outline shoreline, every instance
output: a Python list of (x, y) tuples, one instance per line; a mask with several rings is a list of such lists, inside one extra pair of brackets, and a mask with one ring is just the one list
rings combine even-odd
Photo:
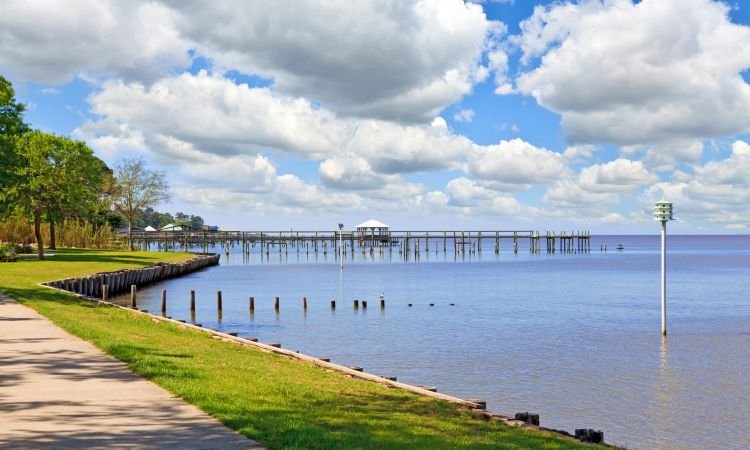
[[(422, 396), (445, 401), (471, 410), (472, 416), (479, 420), (496, 421), (510, 426), (548, 432), (579, 440), (585, 443), (595, 443), (606, 446), (613, 447), (604, 442), (603, 433), (592, 429), (576, 430), (576, 436), (564, 430), (552, 429), (533, 424), (534, 417), (527, 417), (528, 422), (509, 417), (486, 409), (486, 404), (483, 400), (471, 399), (463, 399), (420, 387), (392, 380), (388, 378), (367, 373), (358, 368), (352, 368), (333, 363), (326, 360), (282, 348), (276, 344), (264, 344), (252, 339), (238, 337), (231, 334), (178, 320), (135, 308), (120, 305), (91, 295), (98, 290), (106, 295), (108, 289), (103, 287), (104, 280), (112, 280), (117, 283), (116, 293), (126, 292), (127, 282), (132, 281), (140, 282), (140, 286), (155, 283), (170, 278), (177, 277), (218, 264), (219, 254), (194, 253), (193, 259), (180, 263), (156, 263), (149, 267), (99, 273), (92, 275), (41, 282), (39, 286), (68, 294), (87, 301), (124, 310), (151, 318), (155, 322), (171, 323), (182, 329), (190, 329), (211, 335), (215, 339), (309, 363), (322, 368), (335, 371), (350, 377), (407, 391)], [(64, 287), (69, 287), (78, 291), (68, 290)], [(108, 278), (113, 275), (118, 278)]]

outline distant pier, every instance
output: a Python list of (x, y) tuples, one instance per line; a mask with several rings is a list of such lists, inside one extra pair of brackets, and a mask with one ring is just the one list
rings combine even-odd
[(591, 249), (591, 235), (589, 231), (574, 231), (482, 230), (389, 231), (385, 233), (362, 233), (355, 231), (328, 231), (141, 231), (133, 233), (134, 242), (142, 249), (170, 250), (178, 246), (182, 248), (201, 247), (205, 253), (219, 245), (228, 254), (230, 249), (240, 247), (243, 253), (249, 254), (253, 248), (259, 248), (260, 253), (268, 254), (272, 252), (306, 254), (339, 254), (339, 242), (343, 247), (343, 252), (350, 253), (374, 254), (397, 253), (405, 258), (414, 255), (417, 259), (421, 254), (432, 253), (477, 254), (490, 249), (496, 254), (500, 254), (501, 250), (519, 253), (519, 242), (524, 242), (530, 253), (589, 253)]

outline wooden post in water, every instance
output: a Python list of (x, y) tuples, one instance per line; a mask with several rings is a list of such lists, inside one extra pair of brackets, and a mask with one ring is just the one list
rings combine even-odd
[(193, 315), (195, 312), (195, 292), (196, 291), (192, 290), (190, 292), (190, 310)]
[(305, 297), (303, 297), (303, 308), (306, 312), (307, 308), (307, 298)]
[(358, 310), (359, 306), (359, 300), (355, 299), (353, 302), (354, 309), (357, 310)]
[(253, 296), (250, 296), (249, 299), (249, 309), (251, 313), (254, 312), (255, 306), (255, 301)]
[(136, 285), (132, 284), (131, 287), (131, 294), (130, 298), (131, 308), (135, 309), (137, 308), (136, 295)]
[(335, 300), (331, 300), (331, 304), (330, 302), (331, 308), (333, 310), (335, 310), (336, 306), (336, 304)]
[(222, 310), (222, 291), (217, 291), (217, 309), (220, 313)]
[(280, 302), (279, 297), (275, 297), (275, 301), (274, 308), (276, 313), (280, 312), (279, 311), (279, 306)]
[(161, 311), (162, 313), (166, 313), (166, 290), (162, 290), (161, 293)]
[(367, 301), (362, 301), (362, 309), (366, 309), (367, 307)]

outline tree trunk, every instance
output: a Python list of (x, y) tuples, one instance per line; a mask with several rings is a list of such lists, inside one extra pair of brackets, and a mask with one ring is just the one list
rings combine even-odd
[(37, 247), (38, 257), (39, 261), (44, 259), (44, 253), (43, 240), (41, 232), (41, 211), (37, 210), (34, 214), (34, 229), (37, 242)]
[(128, 239), (130, 251), (134, 251), (135, 250), (132, 235), (132, 225), (133, 219), (129, 217), (128, 222)]
[(56, 249), (56, 233), (55, 224), (54, 220), (50, 220), (50, 242), (48, 247), (51, 251)]

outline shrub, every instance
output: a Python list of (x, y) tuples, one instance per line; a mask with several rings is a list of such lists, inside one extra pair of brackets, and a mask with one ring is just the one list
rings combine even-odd
[(17, 258), (18, 248), (15, 244), (11, 243), (0, 243), (0, 262), (8, 262), (15, 261)]

